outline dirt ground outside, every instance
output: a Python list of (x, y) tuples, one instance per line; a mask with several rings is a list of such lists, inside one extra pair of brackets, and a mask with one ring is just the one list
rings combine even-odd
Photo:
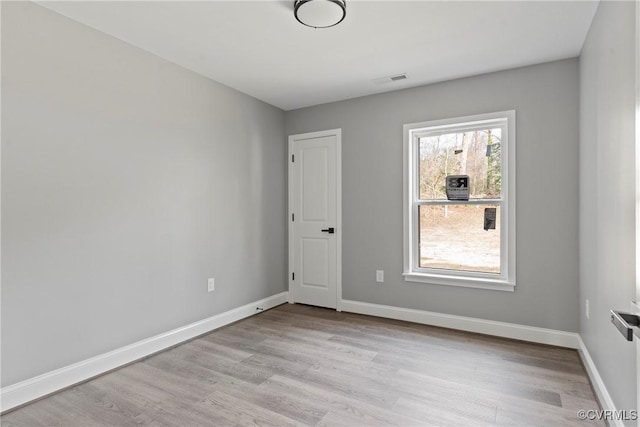
[(500, 273), (500, 210), (498, 206), (496, 223), (496, 229), (484, 230), (484, 208), (497, 206), (481, 205), (470, 205), (436, 206), (420, 206), (420, 267), (495, 273)]

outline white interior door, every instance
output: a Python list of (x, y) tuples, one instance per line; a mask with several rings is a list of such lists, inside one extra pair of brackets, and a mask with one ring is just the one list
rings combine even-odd
[[(636, 97), (636, 302), (640, 301), (640, 2), (636, 2)], [(636, 410), (640, 412), (640, 340), (636, 339)], [(640, 426), (640, 416), (637, 420), (637, 425)]]
[(289, 266), (290, 274), (289, 278), (290, 302), (340, 309), (339, 305), (341, 289), (341, 167), (340, 161), (341, 145), (341, 129), (289, 136)]

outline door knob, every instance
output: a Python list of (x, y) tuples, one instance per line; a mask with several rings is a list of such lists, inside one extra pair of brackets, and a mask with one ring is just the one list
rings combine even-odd
[(329, 228), (320, 230), (323, 232), (326, 232), (330, 234), (334, 234), (335, 230), (333, 227)]

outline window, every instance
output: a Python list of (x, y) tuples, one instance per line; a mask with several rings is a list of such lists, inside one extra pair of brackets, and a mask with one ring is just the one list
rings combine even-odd
[[(515, 286), (515, 111), (502, 112), (404, 125), (404, 278), (408, 281), (499, 290), (513, 291)], [(469, 192), (469, 200), (448, 200), (446, 192), (446, 177), (451, 175), (469, 176), (464, 183)]]

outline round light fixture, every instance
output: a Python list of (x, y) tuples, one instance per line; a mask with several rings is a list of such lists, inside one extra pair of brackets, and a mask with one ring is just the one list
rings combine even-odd
[(325, 28), (334, 26), (340, 23), (346, 16), (346, 0), (295, 0), (294, 5), (294, 14), (297, 20), (304, 25), (315, 28)]

